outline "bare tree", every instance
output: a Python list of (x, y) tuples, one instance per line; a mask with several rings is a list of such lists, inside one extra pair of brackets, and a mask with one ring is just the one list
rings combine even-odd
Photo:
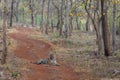
[[(95, 9), (93, 10), (91, 7), (90, 9), (88, 3), (91, 4), (92, 4), (92, 0), (88, 1), (90, 2), (83, 0), (83, 1), (85, 5), (85, 9), (89, 17), (90, 18), (93, 25), (94, 29), (96, 33), (96, 40), (98, 47), (98, 55), (102, 54), (102, 43), (103, 45), (102, 41), (101, 30), (100, 31), (101, 26), (100, 25), (101, 17), (100, 16), (102, 15), (97, 14), (100, 12), (98, 7), (95, 5), (94, 4)], [(98, 0), (93, 3), (97, 2), (99, 6), (99, 1)], [(93, 16), (91, 11), (95, 12), (94, 13), (94, 14)]]
[(7, 49), (6, 35), (7, 23), (7, 12), (8, 14), (7, 7), (7, 2), (8, 1), (4, 0), (4, 10), (3, 19), (2, 32), (3, 30), (2, 39), (3, 47), (2, 51), (1, 60), (1, 64), (5, 64), (6, 63)]

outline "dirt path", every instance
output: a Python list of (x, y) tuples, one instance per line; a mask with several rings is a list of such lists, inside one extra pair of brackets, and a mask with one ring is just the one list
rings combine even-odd
[(50, 45), (41, 40), (35, 40), (29, 37), (28, 34), (26, 34), (27, 31), (30, 32), (33, 30), (25, 29), (17, 29), (17, 32), (13, 32), (9, 34), (9, 37), (17, 41), (17, 46), (15, 52), (14, 50), (15, 55), (19, 57), (19, 58), (23, 58), (26, 59), (28, 63), (27, 64), (30, 69), (31, 70), (26, 73), (27, 77), (27, 79), (25, 80), (79, 80), (78, 77), (69, 66), (66, 66), (66, 65), (61, 62), (63, 61), (58, 61), (60, 64), (60, 66), (43, 65), (36, 65), (29, 62), (38, 60), (38, 58), (47, 58), (51, 50), (52, 50)]

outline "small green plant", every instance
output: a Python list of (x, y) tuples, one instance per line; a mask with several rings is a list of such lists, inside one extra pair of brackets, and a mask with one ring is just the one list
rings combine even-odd
[(116, 50), (118, 51), (115, 51), (114, 55), (118, 57), (119, 59), (120, 57), (120, 53), (119, 55), (120, 51), (120, 50)]
[(55, 38), (60, 38), (61, 37), (58, 32), (54, 32), (53, 34)]
[(16, 78), (21, 76), (21, 73), (17, 71), (13, 71), (15, 72), (12, 72), (11, 77)]

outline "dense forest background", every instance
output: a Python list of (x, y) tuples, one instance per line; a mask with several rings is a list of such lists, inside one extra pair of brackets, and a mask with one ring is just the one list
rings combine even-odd
[[(120, 1), (119, 0), (115, 1), (116, 0), (104, 1), (85, 0), (68, 0), (70, 1), (64, 0), (59, 1), (53, 0), (22, 0), (8, 0), (10, 1), (6, 1), (6, 12), (7, 20), (9, 27), (11, 27), (19, 24), (19, 25), (36, 27), (40, 28), (41, 31), (46, 33), (47, 35), (51, 30), (53, 33), (54, 29), (55, 28), (56, 28), (59, 34), (59, 36), (63, 36), (63, 35), (67, 38), (71, 34), (74, 29), (82, 31), (93, 31), (96, 33), (98, 48), (98, 53), (101, 54), (102, 45), (101, 43), (105, 43), (104, 44), (105, 55), (107, 56), (111, 55), (111, 52), (114, 52), (115, 48), (115, 45), (116, 33), (119, 34), (120, 19), (118, 18), (120, 17), (119, 12), (119, 5)], [(3, 7), (4, 1), (1, 1), (1, 12), (0, 10), (1, 16), (1, 20), (3, 17)], [(102, 38), (103, 38), (103, 42), (102, 42)], [(111, 45), (112, 43), (112, 47), (110, 47)], [(111, 40), (112, 38), (112, 42)]]

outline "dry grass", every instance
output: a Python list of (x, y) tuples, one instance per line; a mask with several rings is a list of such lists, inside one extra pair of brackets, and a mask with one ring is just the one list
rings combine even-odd
[(0, 68), (2, 68), (0, 71), (1, 72), (3, 72), (3, 76), (2, 77), (0, 73), (0, 80), (25, 80), (27, 79), (24, 79), (24, 75), (23, 74), (30, 69), (25, 65), (27, 65), (26, 62), (26, 60), (18, 58), (18, 56), (17, 58), (13, 52), (16, 48), (17, 44), (17, 42), (16, 41), (12, 39), (8, 39), (7, 44), (8, 42), (8, 50), (7, 59), (7, 63), (3, 65), (0, 65)]
[[(107, 80), (114, 79), (119, 79), (120, 77), (120, 75), (119, 74), (115, 75), (114, 72), (114, 70), (120, 70), (120, 62), (118, 57), (120, 57), (120, 55), (117, 53), (120, 53), (120, 49), (117, 49), (115, 53), (116, 53), (117, 57), (113, 57), (109, 58), (109, 59), (103, 56), (103, 55), (99, 57), (95, 55), (97, 52), (96, 38), (94, 33), (88, 33), (84, 32), (74, 31), (72, 35), (66, 39), (61, 37), (59, 37), (57, 32), (53, 33), (51, 33), (48, 35), (43, 34), (41, 35), (33, 35), (31, 36), (35, 39), (43, 39), (52, 43), (60, 47), (56, 49), (58, 55), (62, 61), (67, 62), (67, 64), (72, 66), (75, 72), (80, 73), (85, 73), (89, 75), (88, 77), (93, 79), (88, 79), (91, 80), (100, 80), (109, 79)], [(120, 39), (117, 39), (117, 44), (119, 40)]]

